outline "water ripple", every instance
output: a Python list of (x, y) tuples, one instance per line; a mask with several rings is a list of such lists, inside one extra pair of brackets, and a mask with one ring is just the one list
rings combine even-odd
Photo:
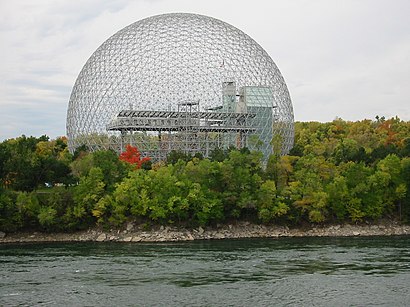
[(389, 237), (385, 238), (314, 238), (234, 240), (155, 244), (97, 244), (93, 243), (69, 244), (7, 245), (0, 248), (0, 305), (44, 306), (53, 305), (78, 306), (82, 305), (151, 306), (296, 306), (336, 306), (371, 305), (406, 306), (410, 299), (408, 288), (410, 281), (410, 237)]

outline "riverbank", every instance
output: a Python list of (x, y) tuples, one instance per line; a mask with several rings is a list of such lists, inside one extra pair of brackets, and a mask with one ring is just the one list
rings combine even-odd
[(0, 232), (0, 243), (61, 242), (166, 242), (223, 239), (252, 238), (306, 237), (335, 237), (358, 236), (380, 236), (403, 235), (410, 235), (410, 225), (401, 225), (393, 223), (373, 225), (349, 225), (315, 226), (303, 228), (290, 228), (286, 226), (271, 226), (251, 224), (247, 222), (240, 222), (235, 224), (224, 225), (214, 228), (205, 228), (199, 227), (195, 229), (189, 229), (165, 226), (159, 226), (150, 230), (143, 230), (141, 226), (137, 226), (132, 223), (127, 224), (126, 229), (105, 231), (97, 229), (92, 229), (70, 233), (45, 233), (35, 232), (31, 233), (25, 232), (5, 234)]

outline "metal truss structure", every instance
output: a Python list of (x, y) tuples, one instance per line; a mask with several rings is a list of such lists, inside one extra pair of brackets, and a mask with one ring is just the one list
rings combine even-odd
[[(256, 117), (256, 114), (248, 113), (216, 112), (213, 110), (207, 112), (199, 111), (199, 103), (183, 103), (179, 105), (178, 111), (143, 111), (125, 110), (121, 111), (115, 119), (106, 126), (108, 131), (121, 131), (120, 151), (124, 151), (124, 145), (136, 142), (138, 147), (148, 156), (155, 160), (164, 160), (170, 151), (175, 150), (184, 152), (193, 155), (200, 153), (204, 156), (209, 156), (211, 149), (226, 147), (226, 140), (223, 138), (233, 134), (236, 148), (242, 148), (247, 146), (247, 136), (257, 130), (249, 120)], [(149, 133), (151, 137), (142, 142), (142, 138)], [(139, 139), (136, 137), (135, 132), (140, 133)]]
[(72, 152), (82, 144), (93, 150), (112, 148), (120, 152), (126, 143), (136, 145), (143, 154), (157, 160), (163, 159), (170, 150), (179, 150), (193, 154), (199, 152), (206, 156), (216, 147), (225, 148), (232, 145), (239, 148), (244, 146), (261, 150), (266, 158), (273, 152), (271, 141), (276, 134), (281, 138), (281, 153), (287, 153), (293, 145), (294, 132), (292, 103), (284, 79), (272, 59), (254, 40), (238, 29), (222, 21), (202, 15), (173, 13), (155, 16), (136, 22), (114, 34), (96, 50), (81, 70), (71, 94), (67, 114), (67, 132), (69, 148)]

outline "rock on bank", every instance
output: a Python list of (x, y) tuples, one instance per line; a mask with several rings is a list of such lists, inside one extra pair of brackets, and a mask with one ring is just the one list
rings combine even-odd
[(252, 224), (245, 222), (239, 222), (239, 223), (227, 225), (219, 225), (215, 228), (202, 228), (190, 229), (165, 226), (159, 226), (148, 231), (142, 229), (138, 226), (131, 223), (127, 224), (126, 229), (118, 230), (105, 231), (94, 229), (72, 233), (41, 233), (39, 232), (27, 233), (0, 234), (0, 243), (56, 242), (166, 242), (221, 239), (252, 238), (304, 237), (335, 237), (358, 236), (377, 236), (410, 235), (410, 226), (406, 225), (391, 224), (375, 225), (336, 225), (323, 227), (295, 228), (291, 229), (285, 226), (269, 226)]

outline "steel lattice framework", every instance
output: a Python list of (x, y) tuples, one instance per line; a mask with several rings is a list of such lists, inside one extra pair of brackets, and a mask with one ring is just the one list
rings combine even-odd
[(145, 154), (159, 160), (173, 149), (194, 153), (199, 152), (208, 155), (210, 148), (231, 146), (256, 148), (263, 151), (266, 158), (272, 151), (272, 138), (276, 135), (281, 136), (282, 153), (287, 153), (293, 145), (294, 134), (292, 105), (286, 84), (278, 68), (264, 49), (245, 33), (222, 21), (202, 15), (174, 13), (150, 17), (134, 23), (119, 31), (103, 43), (88, 60), (81, 71), (72, 90), (67, 113), (67, 133), (70, 151), (74, 151), (78, 146), (85, 145), (92, 150), (112, 148), (118, 151), (122, 150), (125, 143), (136, 145)]

